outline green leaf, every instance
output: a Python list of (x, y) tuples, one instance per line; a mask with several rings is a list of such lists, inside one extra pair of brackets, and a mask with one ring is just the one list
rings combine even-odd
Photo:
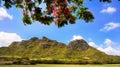
[(37, 0), (37, 1), (40, 5), (42, 2), (42, 0)]
[(29, 15), (24, 15), (22, 21), (23, 19), (23, 23), (26, 25), (27, 24), (32, 24), (31, 17), (30, 19)]
[(17, 3), (16, 7), (22, 9), (24, 8), (24, 6), (20, 4), (18, 5)]

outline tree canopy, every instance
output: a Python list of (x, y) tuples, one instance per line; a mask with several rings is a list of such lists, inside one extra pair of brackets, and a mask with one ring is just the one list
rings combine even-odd
[[(84, 3), (86, 0), (0, 0), (0, 6), (6, 6), (4, 7), (8, 9), (14, 6), (23, 10), (23, 19), (22, 17), (23, 22), (26, 26), (26, 24), (31, 24), (35, 21), (37, 21), (45, 25), (50, 25), (52, 22), (59, 27), (63, 27), (64, 25), (71, 24), (75, 24), (75, 21), (79, 19), (82, 20), (83, 20), (87, 23), (89, 22), (93, 22), (94, 18), (94, 17), (91, 11), (89, 11), (88, 7), (86, 7), (85, 8)], [(106, 2), (110, 3), (112, 1), (110, 0), (98, 0), (101, 2)], [(45, 4), (45, 6), (43, 6), (45, 7), (41, 6), (41, 4)], [(91, 1), (93, 0), (88, 0)], [(46, 8), (44, 9), (42, 8)]]

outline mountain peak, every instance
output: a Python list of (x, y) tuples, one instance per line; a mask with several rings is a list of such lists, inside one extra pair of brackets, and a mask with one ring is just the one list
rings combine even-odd
[(38, 37), (33, 37), (29, 40), (34, 40), (32, 41), (36, 40), (40, 40), (39, 39)]
[(79, 40), (75, 40), (71, 41), (68, 45), (68, 48), (73, 50), (76, 49), (86, 50), (90, 47), (89, 46), (85, 40), (81, 39)]
[(43, 35), (42, 41), (48, 41), (46, 42), (51, 41), (53, 41), (48, 38), (44, 36)]

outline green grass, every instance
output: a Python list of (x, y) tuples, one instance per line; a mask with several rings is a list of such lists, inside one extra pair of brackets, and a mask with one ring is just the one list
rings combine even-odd
[(67, 64), (69, 65), (65, 64), (39, 64), (37, 65), (0, 65), (0, 67), (120, 67), (120, 64), (112, 64), (98, 65), (73, 65)]

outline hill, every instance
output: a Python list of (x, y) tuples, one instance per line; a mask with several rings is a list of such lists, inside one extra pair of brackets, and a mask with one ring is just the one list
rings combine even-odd
[(0, 50), (0, 61), (6, 61), (6, 60), (11, 62), (14, 63), (18, 63), (19, 60), (19, 63), (23, 63), (24, 61), (24, 63), (29, 61), (29, 63), (33, 62), (38, 63), (66, 63), (83, 64), (89, 63), (91, 64), (96, 63), (94, 64), (109, 63), (120, 63), (120, 57), (118, 56), (116, 56), (108, 55), (88, 45), (86, 41), (82, 39), (80, 40), (76, 40), (72, 41), (67, 45), (63, 43), (58, 42), (55, 40), (50, 40), (49, 38), (45, 37), (41, 38), (43, 39), (36, 38), (38, 37), (34, 37), (29, 40), (24, 40), (20, 42), (14, 42), (8, 47), (1, 47)]

